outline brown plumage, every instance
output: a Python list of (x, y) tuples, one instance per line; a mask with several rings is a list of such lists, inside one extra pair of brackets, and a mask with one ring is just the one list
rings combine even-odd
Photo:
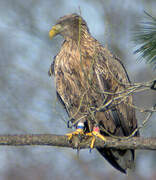
[[(119, 136), (129, 136), (137, 126), (137, 123), (134, 110), (130, 105), (132, 104), (132, 95), (129, 95), (126, 88), (130, 86), (130, 82), (126, 71), (120, 60), (114, 56), (95, 39), (91, 35), (86, 23), (81, 16), (75, 14), (71, 14), (60, 18), (55, 26), (51, 30), (49, 35), (52, 37), (58, 34), (62, 35), (65, 40), (58, 54), (57, 54), (51, 67), (51, 71), (55, 78), (56, 90), (59, 98), (67, 110), (72, 125), (76, 125), (80, 121), (85, 122), (85, 131), (90, 132), (96, 124), (100, 127), (100, 133), (106, 136), (112, 135)], [(98, 151), (117, 169), (125, 173), (127, 168), (131, 168), (133, 166), (134, 156), (134, 150), (118, 150), (99, 148)]]

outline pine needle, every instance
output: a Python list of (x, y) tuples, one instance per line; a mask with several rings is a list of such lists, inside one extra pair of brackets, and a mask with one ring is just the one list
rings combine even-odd
[(156, 18), (152, 16), (146, 12), (143, 12), (146, 14), (146, 18), (145, 21), (140, 23), (136, 28), (134, 32), (133, 39), (133, 41), (136, 43), (134, 44), (141, 46), (133, 53), (140, 53), (139, 59), (145, 59), (147, 63), (151, 64), (155, 70), (156, 68)]

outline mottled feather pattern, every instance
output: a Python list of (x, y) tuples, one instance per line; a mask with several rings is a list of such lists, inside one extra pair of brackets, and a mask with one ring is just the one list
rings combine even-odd
[[(134, 109), (130, 106), (133, 102), (132, 99), (132, 95), (120, 97), (120, 92), (124, 92), (130, 83), (127, 73), (123, 65), (119, 59), (112, 55), (108, 49), (103, 47), (99, 42), (90, 35), (86, 22), (82, 18), (81, 35), (77, 34), (79, 31), (72, 28), (64, 36), (65, 40), (58, 55), (56, 56), (54, 66), (54, 72), (56, 89), (63, 102), (74, 126), (80, 119), (86, 121), (88, 127), (87, 131), (92, 131), (94, 125), (100, 126), (100, 130), (103, 135), (110, 135), (106, 132), (116, 136), (127, 136), (131, 134), (133, 130), (137, 127), (137, 123)], [(107, 150), (107, 151), (103, 148), (97, 150), (115, 167), (124, 173), (128, 167), (132, 166), (134, 159), (134, 151)], [(72, 24), (74, 15), (70, 15), (61, 18), (58, 22), (63, 23), (64, 26), (74, 27)], [(124, 160), (119, 161), (122, 156), (126, 163), (123, 163)], [(72, 36), (74, 33), (74, 38), (71, 38), (70, 32), (71, 31)], [(72, 21), (67, 20), (71, 17)], [(77, 16), (81, 17), (77, 15), (76, 18), (77, 23)], [(112, 99), (116, 98), (116, 100)]]

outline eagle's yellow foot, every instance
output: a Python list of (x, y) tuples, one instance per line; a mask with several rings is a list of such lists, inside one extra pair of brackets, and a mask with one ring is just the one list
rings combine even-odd
[(104, 141), (106, 141), (106, 138), (102, 135), (100, 133), (99, 127), (95, 126), (97, 127), (94, 127), (92, 132), (88, 133), (86, 133), (86, 136), (91, 136), (92, 138), (90, 146), (90, 151), (93, 149), (96, 138), (97, 137), (103, 140)]
[(78, 123), (78, 125), (76, 131), (69, 133), (66, 134), (67, 137), (68, 135), (68, 140), (71, 140), (73, 136), (78, 135), (84, 135), (84, 129), (83, 131), (84, 127), (84, 123), (80, 123), (82, 122)]
[(73, 136), (78, 135), (84, 135), (84, 133), (83, 129), (75, 129), (77, 130), (70, 133), (67, 133), (66, 136), (68, 136), (68, 140), (71, 140)]

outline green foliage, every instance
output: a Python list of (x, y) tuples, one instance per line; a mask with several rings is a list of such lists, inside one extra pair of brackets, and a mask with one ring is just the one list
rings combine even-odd
[(146, 18), (145, 22), (141, 22), (136, 28), (134, 34), (133, 39), (136, 44), (140, 46), (134, 53), (139, 53), (141, 54), (139, 58), (140, 59), (144, 58), (145, 59), (147, 63), (152, 64), (155, 69), (156, 67), (156, 18), (152, 16), (146, 12), (145, 11), (146, 17)]

